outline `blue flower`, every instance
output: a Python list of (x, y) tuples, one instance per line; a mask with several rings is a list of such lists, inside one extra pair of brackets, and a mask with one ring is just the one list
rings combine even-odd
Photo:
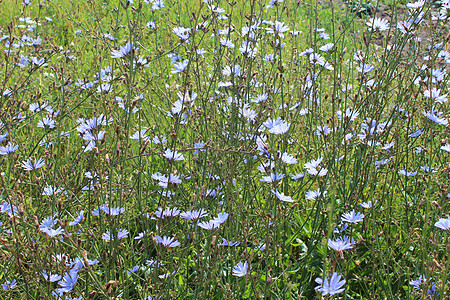
[(188, 65), (189, 63), (189, 59), (188, 61), (187, 59), (182, 62), (176, 62), (174, 65), (173, 69), (171, 71), (172, 74), (183, 72)]
[(127, 275), (132, 275), (130, 274), (134, 273), (139, 270), (140, 267), (137, 265), (132, 268), (128, 270), (127, 271)]
[(290, 196), (285, 195), (284, 193), (280, 192), (277, 190), (271, 190), (272, 193), (280, 200), (284, 202), (290, 202), (288, 203), (294, 202), (294, 198), (293, 200)]
[(47, 273), (45, 270), (41, 272), (41, 274), (45, 279), (46, 280), (50, 282), (52, 282), (59, 281), (61, 278), (61, 276), (57, 274)]
[(14, 278), (12, 282), (8, 281), (7, 281), (3, 284), (2, 285), (3, 290), (13, 289), (17, 284), (16, 278), (15, 280)]
[(104, 204), (99, 207), (105, 214), (110, 214), (108, 215), (114, 216), (124, 212), (126, 208), (120, 207), (115, 208), (109, 207), (105, 204)]
[[(166, 219), (164, 218), (174, 217), (178, 216), (180, 214), (180, 210), (176, 207), (163, 209), (164, 208), (160, 207), (154, 212), (157, 218)], [(163, 174), (162, 177), (164, 177)], [(161, 179), (161, 176), (160, 177)]]
[(70, 222), (69, 225), (72, 226), (76, 225), (82, 221), (84, 215), (84, 211), (82, 209), (79, 214), (75, 219), (74, 217), (74, 221)]
[(204, 209), (201, 209), (197, 210), (187, 211), (180, 214), (181, 218), (190, 220), (194, 220), (207, 216), (208, 214)]
[(37, 127), (44, 128), (46, 128), (51, 129), (55, 127), (55, 121), (53, 119), (45, 117), (46, 118), (44, 118), (38, 122)]
[(165, 247), (170, 248), (176, 247), (182, 244), (173, 237), (169, 237), (165, 236), (162, 237), (158, 235), (155, 236), (155, 241), (160, 244), (161, 244)]
[(344, 236), (339, 238), (335, 240), (328, 239), (328, 247), (329, 247), (337, 251), (341, 251), (353, 248), (353, 246), (355, 243), (354, 239), (350, 237), (344, 235)]
[(420, 275), (418, 279), (409, 281), (411, 282), (408, 283), (413, 286), (414, 290), (421, 292), (421, 285), (424, 284), (428, 285), (431, 284), (431, 287), (427, 290), (427, 294), (431, 296), (434, 296), (436, 293), (436, 287), (434, 282), (431, 282), (431, 277), (427, 279), (425, 275)]
[(119, 230), (118, 232), (117, 239), (120, 239), (118, 240), (125, 238), (129, 237), (128, 236), (129, 231), (126, 229), (122, 229), (124, 230)]
[(346, 281), (345, 279), (341, 279), (342, 277), (343, 276), (339, 275), (335, 272), (334, 272), (329, 280), (328, 279), (327, 277), (323, 278), (316, 278), (315, 281), (320, 286), (315, 287), (315, 290), (322, 293), (323, 296), (328, 295), (334, 295), (342, 292), (346, 289), (345, 288), (341, 288), (345, 285)]
[(342, 220), (345, 222), (351, 223), (355, 223), (355, 224), (362, 221), (364, 218), (364, 214), (357, 212), (359, 213), (355, 213), (355, 212), (353, 209), (352, 211), (348, 213), (344, 213), (342, 216)]
[(241, 263), (243, 262), (239, 262), (233, 269), (232, 275), (234, 276), (241, 277), (245, 276), (247, 274), (248, 268), (248, 264), (247, 262)]
[(202, 228), (207, 230), (211, 230), (220, 226), (220, 223), (215, 222), (214, 220), (210, 220), (210, 221), (199, 222), (197, 225)]
[(60, 295), (71, 291), (75, 285), (78, 279), (78, 269), (71, 269), (68, 274), (67, 272), (66, 274), (62, 280), (57, 283), (62, 287), (57, 289), (56, 288), (56, 293), (60, 294)]
[(30, 157), (28, 160), (24, 161), (22, 161), (22, 164), (21, 164), (25, 171), (30, 171), (38, 169), (43, 167), (45, 164), (44, 160), (42, 158), (38, 159), (34, 158), (34, 162), (33, 163)]
[(49, 228), (44, 231), (47, 234), (51, 237), (54, 237), (63, 233), (64, 231), (65, 230), (60, 227), (56, 228), (58, 229)]
[(0, 155), (8, 155), (13, 153), (18, 149), (18, 145), (13, 144), (10, 142), (6, 145), (8, 146), (0, 146)]
[(231, 247), (233, 246), (237, 246), (241, 243), (239, 242), (234, 242), (225, 240), (227, 239), (222, 238), (222, 243), (218, 245), (221, 246), (227, 246)]
[(132, 48), (132, 44), (129, 40), (126, 45), (122, 47), (118, 50), (114, 50), (111, 52), (112, 56), (110, 57), (115, 58), (121, 58), (126, 56), (130, 53), (131, 53)]
[(117, 237), (113, 236), (110, 230), (108, 230), (104, 233), (102, 235), (102, 239), (108, 242), (115, 239), (119, 240), (127, 237), (129, 232), (128, 230), (124, 229), (118, 231)]
[(143, 238), (148, 232), (146, 229), (145, 231), (141, 232), (133, 239), (138, 240), (139, 240)]
[(361, 203), (360, 204), (363, 208), (368, 209), (375, 205), (376, 205), (377, 201), (376, 200), (373, 204), (371, 200), (370, 200), (366, 203), (367, 202)]
[(279, 124), (277, 124), (270, 129), (269, 132), (273, 134), (281, 135), (286, 133), (289, 129), (291, 124), (283, 121)]
[(444, 219), (442, 218), (434, 224), (435, 226), (436, 227), (437, 227), (444, 230), (450, 230), (450, 217), (446, 219)]
[(229, 214), (225, 212), (223, 213), (219, 213), (217, 217), (215, 217), (212, 221), (218, 224), (218, 225), (224, 223), (228, 218)]

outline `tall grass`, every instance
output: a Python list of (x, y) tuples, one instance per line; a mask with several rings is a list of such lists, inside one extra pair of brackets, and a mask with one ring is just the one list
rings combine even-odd
[(1, 58), (0, 236), (2, 299), (170, 299), (174, 298), (367, 299), (447, 299), (449, 295), (449, 182), (448, 37), (449, 3), (403, 3), (391, 1), (387, 16), (375, 12), (386, 5), (380, 1), (374, 3), (375, 16), (355, 14), (351, 7), (328, 1), (113, 1), (22, 1), (1, 2), (0, 40)]

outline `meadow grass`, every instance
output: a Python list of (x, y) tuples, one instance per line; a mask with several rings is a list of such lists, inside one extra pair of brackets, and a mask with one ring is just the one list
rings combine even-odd
[[(195, 1), (51, 1), (19, 0), (0, 2), (0, 102), (0, 267), (1, 299), (381, 299), (448, 299), (450, 293), (449, 138), (449, 1), (341, 1), (291, 0)], [(354, 6), (369, 3), (375, 9), (359, 14)]]

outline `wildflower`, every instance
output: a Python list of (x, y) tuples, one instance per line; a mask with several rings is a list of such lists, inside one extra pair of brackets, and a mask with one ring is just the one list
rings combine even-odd
[(62, 287), (55, 290), (60, 295), (67, 293), (71, 291), (75, 285), (78, 279), (78, 269), (75, 269), (75, 268), (66, 273), (62, 280), (57, 283)]
[(117, 238), (118, 240), (128, 237), (128, 235), (129, 231), (125, 229), (121, 230), (119, 230), (118, 233)]
[(230, 246), (228, 247), (236, 246), (240, 245), (240, 242), (236, 242), (228, 241), (224, 238), (222, 238), (222, 243), (218, 245), (221, 246)]
[(49, 118), (44, 118), (38, 122), (37, 127), (43, 128), (47, 128), (50, 129), (55, 127), (55, 121), (53, 119)]
[(316, 135), (320, 136), (321, 135), (326, 136), (330, 133), (331, 133), (330, 127), (329, 129), (328, 126), (324, 125), (326, 126), (319, 125), (318, 127), (317, 125)]
[(114, 90), (113, 86), (107, 83), (102, 83), (102, 84), (98, 86), (96, 91), (98, 92), (96, 93), (108, 93), (113, 91)]
[(172, 30), (172, 32), (176, 34), (182, 41), (187, 41), (189, 39), (189, 35), (191, 30), (190, 28), (178, 27), (174, 27)]
[(315, 64), (317, 64), (321, 65), (325, 64), (325, 58), (320, 55), (321, 54), (316, 53), (312, 53), (309, 55), (309, 59), (310, 63)]
[(271, 62), (275, 62), (275, 61), (277, 58), (278, 57), (274, 54), (268, 54), (264, 57), (264, 61)]
[(187, 59), (182, 62), (176, 62), (174, 65), (173, 69), (171, 71), (172, 74), (183, 72), (185, 70), (189, 63), (189, 59), (188, 61)]
[(159, 218), (163, 219), (166, 218), (178, 216), (180, 214), (180, 210), (176, 207), (163, 209), (162, 207), (159, 207), (155, 212), (156, 217)]
[(409, 177), (413, 177), (417, 175), (417, 172), (411, 172), (404, 170), (400, 170), (397, 172), (401, 175), (403, 175)]
[(130, 54), (132, 50), (132, 43), (129, 41), (128, 41), (125, 46), (119, 48), (121, 49), (117, 50), (113, 50), (111, 53), (111, 58), (122, 58)]
[(58, 188), (54, 186), (51, 185), (49, 186), (44, 187), (42, 194), (42, 195), (47, 196), (53, 196), (61, 192), (63, 192), (63, 190), (62, 188)]
[(370, 64), (366, 64), (365, 63), (361, 64), (362, 65), (356, 67), (356, 69), (357, 71), (362, 73), (364, 74), (368, 73), (374, 69), (374, 67)]
[(293, 199), (289, 196), (284, 195), (284, 193), (280, 192), (277, 190), (271, 190), (272, 193), (280, 200), (284, 202), (294, 202), (294, 199)]
[(425, 275), (420, 275), (418, 279), (409, 281), (409, 284), (413, 286), (414, 290), (420, 290), (420, 285), (427, 282), (427, 281), (431, 280), (431, 276), (428, 280)]
[(435, 226), (436, 227), (437, 227), (444, 230), (450, 230), (450, 217), (446, 219), (444, 219), (442, 218), (434, 224)]
[(304, 164), (304, 168), (309, 169), (316, 169), (320, 164), (323, 160), (323, 157), (319, 157), (318, 159), (314, 160), (313, 160), (310, 162), (308, 162)]
[[(108, 242), (112, 240), (116, 239), (112, 234), (110, 230), (107, 230), (106, 232), (102, 234), (102, 239)], [(121, 230), (119, 230), (117, 235), (117, 241), (118, 240), (122, 239), (127, 237), (129, 232), (125, 229)]]
[(44, 160), (42, 158), (38, 159), (34, 158), (34, 162), (33, 163), (31, 158), (27, 159), (29, 160), (23, 161), (22, 160), (21, 166), (23, 167), (25, 171), (29, 171), (36, 170), (43, 167), (45, 164)]
[(415, 9), (423, 7), (425, 4), (425, 0), (419, 0), (419, 1), (412, 3), (408, 3), (407, 6), (409, 8)]
[(425, 90), (424, 92), (424, 96), (431, 99), (432, 100), (434, 100), (434, 102), (442, 104), (446, 102), (447, 102), (447, 94), (441, 95), (440, 94), (440, 89), (433, 88), (430, 90)]
[(163, 8), (164, 6), (164, 1), (162, 0), (144, 0), (144, 3), (148, 4), (152, 4), (152, 9), (155, 10), (159, 10)]
[(211, 221), (206, 221), (197, 223), (198, 226), (202, 228), (207, 230), (211, 230), (220, 226), (220, 224), (216, 222), (213, 221), (215, 220), (209, 220)]
[(307, 174), (303, 172), (299, 172), (301, 173), (298, 173), (294, 175), (290, 175), (290, 176), (292, 180), (297, 180), (302, 178)]
[(267, 246), (266, 243), (262, 243), (262, 241), (258, 246), (254, 248), (254, 250), (259, 251), (263, 251), (265, 250)]
[(169, 237), (165, 236), (162, 237), (158, 235), (155, 236), (155, 241), (158, 243), (163, 245), (164, 247), (169, 248), (177, 247), (178, 246), (182, 244), (173, 237)]
[(0, 146), (0, 155), (8, 155), (13, 153), (17, 150), (19, 146), (11, 143), (10, 141), (6, 146)]
[(305, 197), (308, 200), (314, 200), (319, 198), (323, 195), (324, 196), (326, 195), (327, 191), (323, 191), (323, 193), (320, 189), (316, 189), (318, 190), (310, 191), (306, 192)]
[(307, 171), (310, 175), (315, 176), (322, 177), (326, 175), (328, 171), (328, 169), (324, 168), (320, 168), (322, 169), (318, 170), (315, 168), (310, 168), (312, 169), (307, 169)]
[(317, 278), (316, 277), (315, 282), (320, 285), (314, 288), (316, 290), (322, 293), (322, 296), (329, 295), (331, 296), (342, 292), (346, 289), (341, 287), (345, 286), (346, 280), (342, 279), (342, 275), (338, 275), (335, 271), (329, 280), (328, 279), (327, 277), (323, 278)]
[(182, 153), (178, 153), (177, 151), (172, 151), (172, 150), (167, 148), (164, 153), (163, 156), (167, 158), (168, 160), (172, 160), (177, 161), (184, 160), (184, 157)]
[(319, 37), (322, 39), (327, 40), (325, 39), (330, 39), (330, 37), (328, 33), (323, 32), (319, 32)]
[(45, 59), (43, 58), (38, 59), (37, 57), (31, 57), (31, 62), (37, 66), (39, 67), (43, 66), (41, 67), (49, 66), (47, 65), (49, 64), (45, 63)]
[(61, 279), (61, 275), (49, 273), (47, 275), (47, 273), (45, 270), (41, 272), (41, 274), (45, 279), (46, 280), (50, 282), (60, 281), (59, 280)]
[(138, 240), (139, 240), (143, 238), (148, 232), (146, 229), (145, 231), (141, 232), (133, 239)]
[(228, 39), (225, 37), (224, 37), (220, 39), (220, 44), (226, 47), (233, 49), (235, 46), (230, 39)]
[(16, 279), (14, 279), (10, 282), (11, 281), (7, 281), (3, 284), (2, 285), (3, 290), (13, 289), (17, 284), (17, 283)]
[(289, 129), (291, 124), (286, 122), (282, 120), (278, 123), (273, 126), (269, 131), (269, 132), (273, 134), (282, 135), (286, 133)]
[(366, 25), (371, 28), (374, 32), (379, 31), (384, 31), (389, 29), (389, 23), (387, 20), (375, 17), (376, 18), (370, 18)]
[(328, 43), (324, 45), (319, 48), (320, 51), (328, 52), (330, 50), (334, 47), (334, 43)]
[(283, 2), (283, 0), (270, 0), (267, 6), (265, 7), (267, 8), (271, 8), (278, 5), (279, 4)]
[(228, 218), (229, 214), (225, 212), (223, 213), (218, 213), (218, 216), (213, 219), (212, 221), (218, 224), (219, 225), (225, 222)]
[(160, 275), (158, 275), (158, 278), (163, 279), (165, 279), (176, 273), (176, 271), (174, 271), (172, 272), (167, 273)]
[(70, 222), (69, 225), (72, 226), (79, 224), (83, 219), (84, 213), (84, 212), (82, 209), (79, 214), (75, 219), (74, 217), (74, 221)]
[(355, 213), (355, 212), (353, 209), (352, 211), (348, 213), (344, 213), (342, 216), (342, 220), (345, 222), (351, 223), (355, 223), (355, 224), (362, 221), (364, 217), (364, 214), (357, 212), (359, 213)]
[(115, 208), (109, 207), (105, 204), (104, 204), (99, 207), (105, 214), (108, 214), (112, 216), (119, 215), (119, 214), (124, 212), (126, 208), (120, 207)]
[(53, 237), (54, 237), (63, 233), (64, 231), (65, 230), (60, 227), (56, 228), (58, 229), (49, 228), (44, 231), (48, 236)]
[(410, 20), (406, 22), (402, 21), (397, 22), (397, 29), (399, 29), (403, 34), (412, 33), (412, 30), (413, 20)]
[(407, 136), (413, 138), (420, 136), (424, 131), (421, 129), (419, 129), (413, 133)]
[(277, 35), (282, 38), (284, 38), (284, 32), (288, 31), (289, 29), (289, 27), (285, 25), (284, 24), (284, 23), (277, 21), (276, 20), (273, 26), (273, 27), (266, 28), (266, 30), (267, 32), (272, 34)]
[(450, 152), (450, 144), (449, 143), (445, 143), (447, 144), (443, 146), (442, 145), (440, 149), (446, 151), (446, 152)]
[(127, 275), (131, 275), (131, 274), (136, 272), (138, 271), (140, 267), (137, 265), (132, 268), (127, 270)]
[(369, 200), (368, 202), (360, 203), (360, 204), (363, 208), (368, 209), (375, 205), (376, 205), (377, 201), (376, 200), (373, 204), (372, 201)]
[(194, 220), (207, 216), (208, 214), (204, 209), (201, 209), (197, 210), (187, 211), (180, 214), (181, 218), (190, 220)]
[(276, 182), (280, 180), (286, 176), (284, 174), (274, 173), (270, 173), (270, 175), (269, 176), (265, 176), (260, 180), (267, 183), (269, 183)]
[(240, 262), (233, 268), (232, 276), (242, 277), (246, 275), (248, 271), (248, 263), (245, 261), (244, 263)]
[(349, 249), (352, 249), (355, 243), (354, 239), (351, 237), (345, 236), (339, 238), (335, 240), (328, 239), (328, 244), (327, 242), (328, 247), (329, 247), (337, 251), (341, 251)]
[(17, 215), (18, 213), (17, 207), (13, 205), (12, 207), (8, 202), (3, 202), (0, 206), (0, 212), (3, 213), (7, 212), (9, 216)]

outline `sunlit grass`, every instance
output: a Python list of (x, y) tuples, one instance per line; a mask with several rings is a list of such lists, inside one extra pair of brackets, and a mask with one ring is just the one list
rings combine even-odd
[[(448, 41), (448, 4), (444, 4), (438, 21), (438, 8), (420, 3), (392, 2), (389, 15), (359, 16), (347, 6), (331, 1), (143, 1), (53, 1), (22, 1), (1, 2), (0, 39), (1, 163), (0, 190), (0, 240), (2, 293), (12, 299), (169, 299), (173, 298), (392, 299), (448, 299), (449, 178)], [(387, 9), (387, 0), (374, 5)]]

